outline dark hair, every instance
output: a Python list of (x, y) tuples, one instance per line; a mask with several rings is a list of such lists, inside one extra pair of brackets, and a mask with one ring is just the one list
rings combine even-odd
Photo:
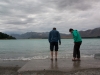
[(56, 30), (55, 26), (53, 29), (54, 30)]
[(69, 32), (73, 31), (72, 27), (71, 29), (70, 27)]

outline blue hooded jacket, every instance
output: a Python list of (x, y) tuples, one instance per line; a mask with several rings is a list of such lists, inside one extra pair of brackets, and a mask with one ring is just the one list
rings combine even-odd
[(48, 38), (49, 42), (58, 42), (58, 40), (60, 44), (61, 42), (60, 33), (56, 30), (52, 30), (51, 32), (50, 30), (49, 36), (49, 40)]

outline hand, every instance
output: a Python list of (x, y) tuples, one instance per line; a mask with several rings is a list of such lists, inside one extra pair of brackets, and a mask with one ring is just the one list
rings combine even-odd
[(58, 44), (61, 45), (61, 43)]

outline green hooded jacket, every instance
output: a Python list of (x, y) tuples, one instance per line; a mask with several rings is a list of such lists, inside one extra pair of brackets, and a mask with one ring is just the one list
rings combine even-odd
[(72, 34), (73, 36), (74, 42), (82, 42), (82, 39), (78, 31), (77, 30), (73, 30)]

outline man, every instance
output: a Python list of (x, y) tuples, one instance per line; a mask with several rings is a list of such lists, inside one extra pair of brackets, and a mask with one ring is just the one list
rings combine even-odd
[(69, 30), (69, 31), (72, 35), (74, 40), (74, 44), (73, 57), (72, 61), (76, 61), (76, 60), (80, 61), (80, 48), (82, 41), (81, 37), (78, 31), (77, 30), (73, 30), (72, 28), (70, 29)]
[(51, 53), (51, 60), (53, 60), (53, 52), (55, 46), (55, 60), (57, 60), (58, 48), (58, 42), (59, 40), (59, 45), (61, 45), (60, 33), (55, 29), (57, 28), (53, 28), (53, 29), (54, 30), (50, 31), (49, 36), (49, 40)]

